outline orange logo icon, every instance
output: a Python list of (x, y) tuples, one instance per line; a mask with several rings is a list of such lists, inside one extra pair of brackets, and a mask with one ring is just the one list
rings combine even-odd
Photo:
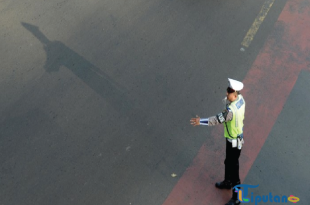
[(291, 194), (288, 198), (289, 201), (295, 203), (299, 201), (299, 198), (292, 195)]

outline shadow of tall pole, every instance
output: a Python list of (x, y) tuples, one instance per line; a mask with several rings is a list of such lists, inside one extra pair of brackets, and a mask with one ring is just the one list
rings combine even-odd
[(105, 73), (97, 67), (88, 61), (83, 57), (68, 47), (60, 41), (51, 41), (40, 31), (38, 27), (27, 23), (22, 22), (21, 24), (37, 38), (43, 45), (44, 49), (46, 53), (46, 62), (44, 67), (47, 72), (57, 72), (62, 65), (67, 68), (78, 77), (93, 90), (101, 96), (107, 101), (118, 111), (123, 114), (128, 115), (133, 111), (133, 106), (131, 102), (126, 94), (126, 89), (119, 85)]

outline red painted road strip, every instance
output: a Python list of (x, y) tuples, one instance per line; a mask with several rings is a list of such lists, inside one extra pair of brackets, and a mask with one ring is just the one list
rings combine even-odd
[[(240, 172), (242, 182), (250, 169), (275, 123), (296, 81), (301, 70), (306, 69), (310, 69), (310, 0), (288, 0), (273, 30), (243, 81), (245, 88), (243, 92), (246, 102), (246, 111), (244, 132), (245, 140), (245, 144), (240, 156)], [(231, 198), (231, 191), (226, 191), (215, 189), (214, 182), (223, 180), (224, 176), (224, 164), (225, 142), (223, 138), (223, 126), (215, 127), (210, 137), (214, 139), (215, 146), (209, 147), (205, 143), (200, 149), (189, 168), (187, 169), (163, 204), (164, 205), (216, 205), (224, 204)]]

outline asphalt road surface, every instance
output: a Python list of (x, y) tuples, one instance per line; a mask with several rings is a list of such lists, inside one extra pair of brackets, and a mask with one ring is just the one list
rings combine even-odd
[[(18, 1), (0, 0), (0, 52), (1, 58), (0, 83), (0, 205), (146, 205), (173, 204), (168, 198), (185, 172), (190, 169), (197, 154), (207, 139), (206, 149), (224, 154), (224, 150), (219, 149), (214, 145), (220, 142), (224, 145), (225, 141), (212, 140), (212, 131), (216, 128), (192, 127), (188, 121), (194, 116), (208, 117), (216, 114), (222, 110), (221, 100), (225, 97), (228, 77), (243, 81), (252, 68), (270, 35), (281, 45), (291, 45), (289, 39), (282, 37), (288, 31), (278, 26), (286, 20), (277, 20), (289, 1), (297, 2), (297, 10), (290, 6), (292, 13), (303, 15), (310, 10), (310, 0), (293, 0), (275, 1), (262, 22), (249, 47), (243, 47), (241, 43), (259, 13), (265, 1), (243, 0), (98, 0), (52, 0), (48, 1), (28, 0)], [(254, 194), (263, 195), (270, 192), (287, 195), (293, 194), (301, 199), (297, 204), (308, 205), (310, 200), (309, 122), (310, 58), (304, 57), (299, 60), (296, 65), (305, 64), (307, 69), (296, 73), (296, 80), (290, 81), (290, 75), (285, 79), (293, 89), (287, 93), (285, 89), (277, 92), (279, 96), (286, 96), (266, 141), (263, 146), (248, 173), (244, 173), (244, 183), (261, 185)], [(223, 158), (219, 158), (214, 165), (205, 160), (207, 165), (223, 171)], [(199, 197), (194, 204), (217, 204)], [(268, 91), (257, 82), (255, 92)], [(303, 38), (304, 45), (309, 45), (310, 34)], [(309, 47), (303, 50), (304, 56), (310, 56)], [(183, 205), (193, 204), (180, 197)], [(252, 122), (258, 124), (262, 121), (251, 117)], [(208, 177), (208, 169), (203, 169), (203, 175)], [(269, 107), (268, 100), (259, 106)], [(213, 183), (223, 178), (208, 179)], [(280, 56), (270, 55), (270, 61)], [(302, 34), (310, 30), (295, 31)], [(283, 67), (285, 71), (296, 67)], [(225, 200), (231, 197), (226, 193)], [(273, 82), (282, 83), (275, 78)], [(172, 177), (172, 172), (178, 176)]]

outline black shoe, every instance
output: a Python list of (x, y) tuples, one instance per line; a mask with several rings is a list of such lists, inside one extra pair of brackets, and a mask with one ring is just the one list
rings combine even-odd
[(232, 185), (230, 181), (225, 181), (225, 180), (222, 182), (218, 182), (214, 185), (218, 188), (221, 189), (231, 189), (232, 187)]
[(236, 200), (232, 198), (231, 200), (230, 198), (230, 201), (224, 205), (239, 205), (241, 202), (238, 200)]

